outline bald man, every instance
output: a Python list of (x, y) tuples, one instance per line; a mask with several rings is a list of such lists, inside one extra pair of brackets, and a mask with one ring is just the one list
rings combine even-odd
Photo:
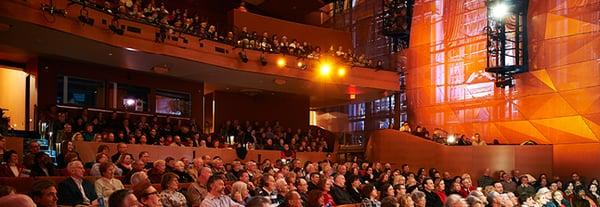
[(36, 207), (36, 205), (33, 200), (29, 197), (25, 195), (21, 194), (12, 194), (0, 198), (0, 206), (10, 206), (29, 207)]

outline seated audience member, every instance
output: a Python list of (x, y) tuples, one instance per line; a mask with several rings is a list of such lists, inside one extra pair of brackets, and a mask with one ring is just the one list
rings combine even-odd
[(423, 189), (426, 196), (426, 206), (429, 207), (440, 207), (444, 206), (440, 198), (436, 192), (434, 192), (435, 190), (435, 186), (433, 180), (430, 178), (426, 178), (423, 182)]
[(204, 167), (204, 162), (202, 158), (201, 157), (197, 157), (193, 159), (191, 168), (187, 169), (187, 173), (196, 181), (198, 177), (198, 175), (202, 167)]
[(303, 201), (300, 195), (297, 191), (293, 190), (295, 191), (290, 191), (286, 194), (285, 199), (285, 207), (302, 207), (304, 206)]
[(435, 188), (434, 192), (438, 195), (442, 203), (445, 203), (447, 198), (447, 196), (445, 192), (445, 183), (441, 178), (440, 180), (439, 178), (435, 180)]
[(288, 185), (285, 179), (281, 178), (277, 180), (276, 181), (275, 183), (277, 195), (277, 203), (280, 205), (285, 205), (285, 196), (290, 190)]
[(143, 172), (144, 170), (145, 164), (144, 162), (140, 160), (137, 160), (133, 162), (132, 166), (132, 170), (127, 174), (123, 175), (122, 179), (123, 183), (124, 183), (128, 184), (132, 182), (130, 180), (132, 176), (132, 175), (138, 172)]
[[(109, 161), (108, 156), (108, 155), (104, 153), (100, 153), (96, 155), (96, 161), (92, 166), (90, 172), (90, 176), (100, 177), (102, 175), (100, 171), (100, 166), (101, 164)], [(122, 174), (122, 170), (115, 165), (115, 175), (117, 176), (121, 176)]]
[(362, 198), (360, 190), (359, 190), (361, 185), (360, 178), (359, 176), (355, 175), (350, 175), (349, 178), (350, 183), (348, 184), (346, 188), (349, 195), (353, 202), (351, 203), (360, 203), (362, 200)]
[(231, 189), (230, 198), (237, 203), (242, 205), (246, 205), (251, 198), (247, 186), (247, 184), (241, 181), (236, 181), (238, 182), (233, 183), (231, 187)]
[(175, 173), (179, 178), (179, 182), (182, 183), (188, 183), (193, 182), (193, 178), (186, 172), (185, 168), (185, 164), (181, 161), (176, 161), (173, 173)]
[(191, 205), (194, 206), (200, 205), (208, 193), (207, 183), (209, 178), (213, 175), (212, 171), (210, 168), (206, 167), (201, 167), (199, 176), (196, 181), (189, 185), (188, 190), (187, 188), (188, 199)]
[(122, 171), (122, 175), (126, 175), (130, 173), (133, 169), (132, 164), (134, 160), (132, 155), (128, 153), (122, 153), (118, 160), (117, 167), (121, 169)]
[(140, 171), (133, 174), (132, 175), (130, 179), (130, 183), (132, 186), (136, 185), (140, 183), (146, 182), (150, 182), (148, 176), (145, 171)]
[(293, 149), (292, 150), (288, 144), (284, 144), (283, 146), (283, 150), (280, 153), (280, 157), (281, 159), (292, 160), (296, 158), (296, 153)]
[(426, 196), (423, 192), (419, 191), (413, 191), (410, 196), (413, 201), (415, 205), (413, 206), (418, 207), (426, 207)]
[(103, 197), (106, 204), (108, 201), (108, 199), (112, 193), (118, 190), (124, 189), (124, 187), (120, 180), (114, 178), (114, 174), (115, 166), (110, 162), (105, 162), (100, 165), (100, 171), (103, 176), (96, 180), (95, 185), (95, 190), (99, 197)]
[(73, 157), (72, 155), (70, 156), (66, 156), (74, 153), (77, 160), (81, 160), (79, 158), (79, 153), (74, 150), (74, 145), (72, 141), (70, 141), (66, 140), (62, 142), (61, 147), (61, 152), (57, 157), (57, 164), (59, 169), (64, 169), (69, 162), (66, 158)]
[(160, 183), (163, 175), (164, 174), (166, 173), (166, 162), (163, 160), (156, 160), (155, 162), (154, 160), (153, 168), (148, 171), (147, 173), (151, 183)]
[(521, 203), (525, 202), (527, 199), (528, 198), (533, 197), (535, 193), (535, 188), (529, 184), (529, 180), (527, 176), (521, 176), (520, 180), (521, 182), (521, 184), (517, 187), (516, 192), (516, 193), (518, 196)]
[(140, 203), (145, 207), (161, 207), (162, 205), (161, 199), (159, 195), (159, 192), (148, 182), (143, 182), (133, 186), (133, 190), (134, 194)]
[(334, 176), (334, 182), (332, 187), (331, 188), (331, 194), (336, 204), (340, 205), (354, 203), (353, 199), (350, 196), (346, 189), (346, 182), (345, 177), (343, 174), (339, 173)]
[(260, 189), (258, 191), (258, 195), (266, 197), (270, 199), (272, 204), (275, 205), (279, 205), (277, 197), (276, 187), (275, 184), (275, 180), (273, 176), (269, 174), (264, 174), (260, 179), (259, 185)]
[(19, 163), (19, 156), (15, 150), (9, 150), (3, 154), (3, 160), (5, 164), (0, 165), (0, 177), (25, 177), (29, 176), (23, 173), (27, 171), (25, 167)]
[(179, 188), (178, 176), (173, 173), (167, 173), (162, 176), (161, 185), (162, 191), (160, 194), (162, 204), (166, 207), (182, 207), (187, 206), (187, 202), (185, 197), (182, 193), (178, 192)]
[(381, 205), (380, 201), (377, 200), (378, 194), (378, 192), (374, 185), (368, 184), (364, 186), (361, 191), (362, 195), (364, 198), (361, 202), (361, 207), (377, 207), (381, 206)]
[(36, 182), (35, 182), (32, 187), (29, 193), (28, 194), (33, 200), (38, 207), (53, 207), (57, 206), (58, 197), (57, 196), (57, 191), (55, 183), (51, 181), (47, 180), (40, 180)]
[(232, 207), (236, 206), (239, 207), (243, 207), (243, 205), (239, 204), (234, 201), (229, 197), (225, 195), (225, 185), (222, 177), (218, 175), (214, 175), (209, 178), (207, 185), (208, 189), (209, 187), (209, 192), (206, 197), (202, 202), (200, 206), (203, 207)]
[(145, 151), (143, 151), (138, 154), (138, 160), (143, 162), (144, 164), (144, 169), (148, 170), (152, 168), (153, 166), (153, 162), (151, 162), (150, 157), (150, 156), (149, 152)]
[(30, 142), (28, 146), (29, 153), (28, 153), (23, 157), (23, 161), (22, 163), (25, 168), (31, 169), (33, 166), (35, 162), (35, 157), (37, 153), (41, 152), (41, 148), (39, 143), (36, 141), (34, 140)]
[(113, 207), (127, 207), (138, 206), (138, 201), (136, 197), (132, 192), (131, 190), (126, 189), (122, 189), (116, 191), (112, 193), (108, 199), (108, 206)]
[(62, 182), (58, 184), (58, 205), (88, 205), (97, 203), (97, 194), (95, 190), (94, 186), (91, 182), (84, 179), (84, 169), (83, 164), (79, 161), (71, 161), (67, 166), (69, 177)]
[(117, 146), (117, 153), (111, 156), (111, 160), (113, 163), (117, 163), (117, 162), (123, 154), (127, 153), (127, 144), (123, 143), (119, 143)]
[(403, 195), (398, 197), (398, 202), (401, 207), (414, 207), (414, 203), (410, 195), (406, 194)]
[(46, 153), (42, 152), (38, 152), (35, 157), (35, 161), (31, 169), (31, 175), (32, 177), (41, 176), (56, 176), (54, 164), (52, 163), (52, 159)]
[(320, 176), (322, 175), (318, 174), (320, 173), (314, 172), (312, 173), (311, 173), (309, 177), (310, 177), (310, 182), (308, 184), (308, 191), (310, 191), (314, 190), (319, 189), (318, 185), (319, 185), (321, 179)]
[(36, 207), (36, 205), (33, 200), (29, 197), (25, 195), (21, 194), (13, 194), (2, 197), (0, 197), (0, 206), (13, 207)]
[(323, 196), (325, 205), (335, 206), (336, 205), (334, 200), (330, 193), (331, 189), (332, 183), (331, 179), (321, 179), (320, 183), (319, 184), (320, 190), (323, 191)]
[(381, 207), (398, 207), (400, 206), (398, 202), (395, 198), (391, 197), (387, 197), (381, 200)]

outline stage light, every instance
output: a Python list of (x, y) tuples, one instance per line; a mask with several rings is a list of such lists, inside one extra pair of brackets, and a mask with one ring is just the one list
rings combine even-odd
[(267, 61), (264, 55), (262, 53), (260, 57), (260, 62), (262, 66), (266, 66), (267, 65)]
[(300, 69), (304, 70), (307, 69), (308, 66), (301, 61), (298, 61), (297, 63), (297, 67)]
[(135, 100), (133, 99), (126, 99), (125, 102), (126, 106), (133, 106), (135, 104)]
[(248, 61), (248, 58), (245, 52), (243, 51), (242, 51), (238, 53), (239, 56), (241, 61), (245, 63), (249, 62)]
[(510, 10), (509, 5), (508, 5), (504, 2), (499, 2), (491, 7), (491, 17), (492, 17), (499, 20), (505, 18), (510, 12)]
[(339, 69), (338, 67), (337, 74), (339, 77), (343, 77), (345, 76), (347, 71), (346, 70), (344, 67), (340, 67)]
[(356, 94), (350, 94), (350, 99), (352, 100), (356, 99)]
[(450, 144), (454, 144), (456, 141), (456, 137), (453, 135), (449, 135), (447, 138), (447, 143)]
[(319, 71), (320, 75), (325, 76), (326, 76), (330, 75), (331, 71), (331, 65), (328, 63), (322, 63), (319, 68)]
[(277, 66), (281, 68), (285, 67), (287, 63), (286, 64), (286, 59), (282, 57), (278, 58), (276, 62)]

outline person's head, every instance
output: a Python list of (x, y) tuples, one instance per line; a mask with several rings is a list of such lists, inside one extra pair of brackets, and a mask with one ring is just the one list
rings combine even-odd
[(57, 189), (55, 183), (49, 180), (40, 180), (35, 182), (31, 188), (31, 190), (28, 195), (31, 197), (38, 207), (53, 207), (57, 206), (57, 202), (58, 198), (57, 193)]
[(423, 181), (423, 189), (429, 192), (434, 191), (435, 187), (435, 185), (432, 179), (430, 178), (425, 178)]
[(299, 192), (303, 193), (308, 192), (308, 184), (306, 180), (302, 178), (301, 178), (299, 179), (298, 179), (296, 187), (297, 187), (298, 192)]
[(29, 152), (33, 154), (40, 152), (40, 144), (36, 141), (31, 141), (29, 144)]
[(552, 194), (552, 198), (556, 201), (560, 203), (564, 198), (563, 193), (562, 191), (558, 190), (556, 191)]
[(135, 196), (131, 190), (127, 189), (122, 189), (114, 192), (110, 195), (108, 202), (108, 206), (115, 207), (134, 207), (139, 205), (137, 197)]
[(290, 191), (289, 187), (285, 179), (277, 179), (275, 183), (276, 188), (278, 192), (279, 193), (283, 195), (284, 195)]
[(399, 203), (401, 207), (414, 207), (414, 203), (411, 197), (412, 196), (406, 195), (402, 195), (398, 197), (398, 203)]
[(320, 190), (322, 190), (326, 192), (329, 192), (331, 190), (332, 182), (330, 179), (321, 179), (318, 186), (319, 186)]
[(320, 177), (321, 177), (319, 173), (315, 172), (314, 172), (310, 174), (310, 179), (313, 184), (316, 184), (320, 183), (320, 179), (321, 181)]
[(442, 179), (438, 178), (437, 178), (434, 183), (435, 185), (435, 190), (438, 191), (444, 191), (445, 189), (445, 183)]
[(334, 180), (334, 184), (340, 187), (345, 187), (346, 185), (346, 180), (344, 174), (339, 173), (335, 175)]
[(114, 177), (115, 165), (111, 162), (103, 162), (102, 164), (101, 162), (99, 169), (102, 176), (103, 177), (110, 179), (111, 179)]
[(150, 161), (150, 157), (149, 152), (145, 151), (143, 151), (139, 153), (138, 156), (138, 160), (140, 160), (145, 163), (148, 163)]
[(485, 206), (482, 201), (478, 198), (474, 196), (468, 196), (466, 199), (466, 204), (467, 202), (468, 206), (473, 207), (483, 207)]
[(212, 170), (211, 168), (207, 167), (202, 167), (200, 170), (199, 175), (198, 182), (205, 183), (203, 182), (207, 182), (209, 178), (213, 175)]
[(160, 200), (159, 192), (152, 186), (150, 182), (143, 182), (133, 186), (135, 196), (138, 198), (139, 202), (145, 206), (150, 207), (161, 207), (162, 205), (161, 198)]
[(157, 160), (153, 162), (153, 168), (157, 169), (160, 173), (165, 172), (166, 168), (166, 164), (165, 160)]
[(80, 161), (76, 160), (77, 161), (72, 161), (68, 163), (67, 168), (68, 171), (70, 176), (80, 179), (81, 179), (85, 176), (84, 175), (85, 170), (83, 165)]
[(290, 191), (285, 195), (285, 199), (287, 203), (287, 206), (292, 207), (301, 207), (303, 206), (303, 202), (300, 195), (297, 191)]
[(308, 203), (312, 206), (318, 206), (320, 207), (324, 205), (324, 195), (322, 190), (311, 190), (310, 192), (309, 190), (307, 197)]
[(19, 161), (19, 157), (18, 153), (14, 150), (10, 150), (5, 152), (4, 151), (3, 157), (3, 161), (7, 163), (13, 164), (17, 164)]
[(261, 196), (256, 196), (249, 200), (246, 206), (249, 207), (267, 207), (271, 206), (271, 201), (265, 197)]
[(25, 195), (21, 194), (12, 194), (2, 197), (0, 197), (0, 206), (7, 206), (30, 207), (36, 207), (36, 205), (33, 200), (29, 197)]
[(117, 149), (119, 153), (126, 153), (127, 151), (127, 144), (123, 143), (119, 143), (117, 146)]
[(378, 197), (378, 192), (374, 185), (368, 184), (362, 187), (361, 192), (362, 197), (366, 198), (375, 199)]
[(164, 190), (168, 190), (166, 189), (173, 191), (177, 190), (179, 187), (179, 181), (178, 183), (179, 176), (173, 173), (167, 173), (163, 175), (162, 174), (161, 183), (161, 188)]
[(214, 195), (224, 195), (225, 185), (223, 179), (220, 175), (214, 175), (209, 178), (207, 183), (207, 187), (210, 193)]
[(418, 207), (425, 207), (426, 205), (426, 201), (425, 194), (423, 192), (419, 191), (415, 191), (411, 193), (411, 199), (415, 202), (415, 206)]
[(118, 163), (125, 164), (129, 165), (129, 164), (133, 163), (134, 160), (132, 155), (128, 153), (122, 153), (119, 157)]
[(149, 182), (148, 176), (146, 172), (142, 171), (140, 171), (132, 174), (130, 179), (131, 185), (136, 185), (143, 182)]
[(249, 191), (247, 187), (247, 184), (241, 181), (236, 181), (238, 182), (233, 183), (231, 187), (231, 196), (229, 197), (233, 198), (236, 193), (238, 193), (240, 194), (242, 199), (244, 199), (248, 197), (249, 195)]

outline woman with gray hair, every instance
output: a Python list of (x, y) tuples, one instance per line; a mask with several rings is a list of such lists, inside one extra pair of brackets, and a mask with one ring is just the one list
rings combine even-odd
[(231, 190), (230, 197), (236, 202), (243, 205), (246, 205), (249, 200), (251, 199), (248, 188), (247, 189), (247, 184), (241, 181), (236, 181), (238, 182), (233, 183), (231, 187)]

